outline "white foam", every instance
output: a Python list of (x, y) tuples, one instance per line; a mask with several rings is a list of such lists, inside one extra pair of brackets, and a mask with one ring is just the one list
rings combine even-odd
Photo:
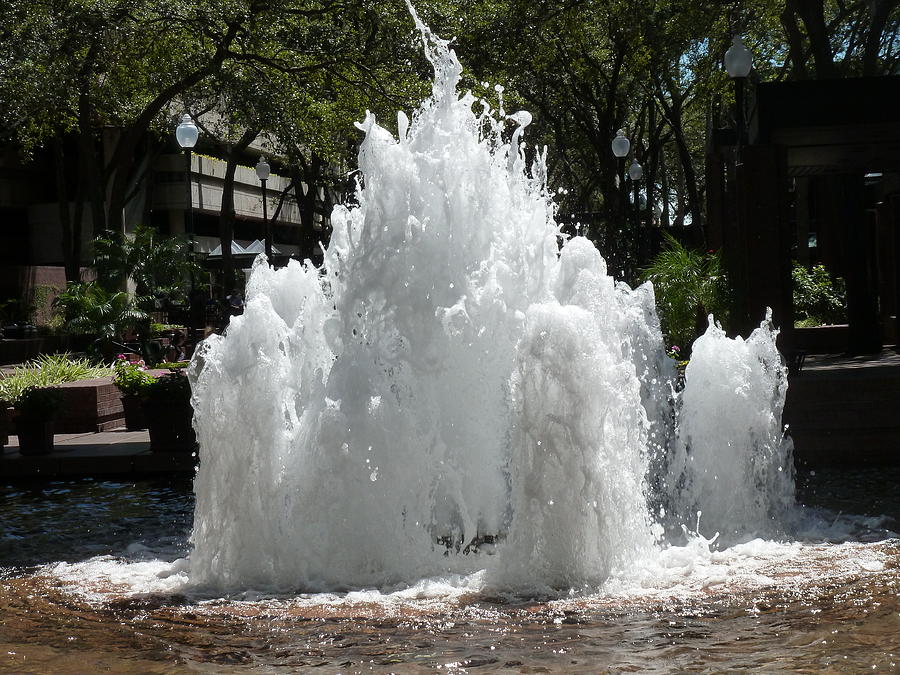
[(785, 383), (771, 328), (765, 325), (746, 341), (730, 340), (713, 328), (697, 343), (679, 408), (673, 409), (673, 367), (665, 355), (651, 285), (633, 290), (609, 277), (604, 259), (587, 239), (576, 237), (563, 244), (546, 184), (545, 152), (535, 149), (529, 168), (521, 140), (531, 114), (473, 110), (474, 97), (456, 92), (461, 68), (452, 50), (416, 19), (435, 72), (433, 93), (411, 119), (399, 114), (397, 137), (367, 114), (359, 157), (362, 180), (354, 204), (336, 207), (323, 272), (295, 262), (275, 271), (258, 258), (251, 274), (244, 315), (231, 320), (226, 336), (208, 339), (190, 366), (201, 459), (189, 575), (192, 585), (218, 592), (389, 591), (482, 576), (486, 585), (499, 589), (593, 589), (659, 558), (658, 570), (678, 568), (677, 557), (697, 558), (693, 549), (666, 548), (702, 509), (704, 530), (716, 528), (731, 542), (758, 536), (788, 505), (792, 486), (787, 449), (777, 432)]
[(776, 333), (769, 317), (746, 339), (729, 339), (710, 317), (708, 330), (693, 344), (692, 357), (685, 374), (685, 387), (681, 396), (677, 437), (669, 467), (668, 484), (671, 488), (673, 513), (682, 522), (690, 519), (692, 514), (703, 513), (698, 526), (709, 535), (717, 533), (726, 545), (752, 537), (780, 535), (784, 532), (784, 518), (794, 505), (794, 473), (791, 442), (783, 435), (781, 419), (787, 388), (787, 370), (775, 344)]

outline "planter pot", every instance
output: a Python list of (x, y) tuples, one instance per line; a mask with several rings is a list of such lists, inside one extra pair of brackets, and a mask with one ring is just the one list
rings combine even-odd
[(55, 419), (32, 420), (22, 419), (21, 417), (15, 420), (15, 425), (19, 443), (19, 451), (21, 455), (29, 456), (50, 454), (54, 447), (54, 437)]
[(126, 427), (127, 431), (132, 431), (146, 429), (148, 425), (141, 400), (137, 395), (123, 395), (122, 402)]
[(197, 446), (196, 437), (192, 424), (193, 411), (189, 401), (174, 401), (143, 399), (141, 402), (147, 422), (151, 445), (151, 450), (155, 452), (193, 452)]
[(8, 444), (9, 438), (9, 433), (10, 421), (8, 405), (4, 401), (0, 401), (0, 451), (6, 445)]

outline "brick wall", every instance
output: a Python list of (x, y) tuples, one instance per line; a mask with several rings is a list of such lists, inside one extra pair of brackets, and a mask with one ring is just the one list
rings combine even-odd
[(60, 385), (63, 395), (63, 408), (56, 426), (56, 433), (73, 433), (102, 431), (124, 425), (124, 412), (119, 389), (113, 384), (111, 376), (73, 382)]

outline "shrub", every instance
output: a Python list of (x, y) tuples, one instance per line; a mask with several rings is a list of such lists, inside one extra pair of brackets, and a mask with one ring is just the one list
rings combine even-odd
[(190, 362), (188, 361), (179, 361), (177, 362), (165, 362), (159, 363), (156, 367), (160, 369), (177, 370), (187, 368)]
[(795, 324), (801, 326), (815, 326), (829, 324), (846, 323), (846, 285), (842, 278), (832, 276), (822, 264), (818, 264), (809, 269), (795, 261), (792, 272), (793, 286), (793, 300), (795, 312)]
[(62, 313), (66, 321), (65, 329), (74, 333), (94, 335), (106, 339), (114, 339), (120, 337), (123, 332), (146, 320), (148, 315), (138, 307), (138, 300), (134, 299), (125, 291), (108, 291), (95, 282), (69, 282), (65, 290), (58, 295), (53, 304)]
[(125, 278), (131, 278), (135, 284), (139, 306), (146, 311), (152, 311), (154, 299), (164, 297), (183, 301), (187, 299), (188, 279), (202, 275), (203, 271), (191, 258), (188, 239), (176, 236), (160, 236), (155, 228), (141, 225), (136, 227), (132, 237), (108, 232), (97, 238), (94, 243), (95, 251), (94, 265), (100, 284), (109, 289), (119, 288)]
[(150, 333), (155, 336), (178, 331), (176, 330), (186, 331), (186, 326), (175, 324), (167, 324), (152, 322), (150, 325)]
[(727, 323), (730, 290), (721, 263), (720, 254), (712, 252), (704, 253), (686, 248), (668, 233), (664, 233), (663, 248), (641, 275), (641, 281), (649, 281), (653, 284), (662, 330), (669, 344), (682, 345), (685, 358), (694, 340), (706, 329), (708, 315), (712, 313), (720, 323)]
[(114, 365), (115, 374), (113, 382), (126, 396), (139, 396), (143, 393), (144, 389), (154, 382), (155, 378), (147, 371), (143, 361), (134, 362), (130, 362), (120, 355)]
[(189, 380), (182, 370), (173, 370), (168, 373), (156, 378), (141, 390), (141, 395), (145, 400), (175, 402), (190, 400), (191, 390)]

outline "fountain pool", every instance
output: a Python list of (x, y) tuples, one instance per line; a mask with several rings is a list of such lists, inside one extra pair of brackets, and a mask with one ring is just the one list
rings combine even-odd
[[(529, 113), (508, 113), (457, 89), (461, 68), (453, 51), (415, 18), (436, 74), (432, 95), (411, 118), (399, 113), (396, 136), (367, 115), (360, 155), (361, 180), (355, 203), (336, 208), (324, 272), (297, 263), (276, 271), (257, 260), (248, 288), (245, 314), (202, 348), (190, 366), (201, 463), (191, 492), (153, 485), (73, 484), (5, 491), (0, 586), (0, 668), (15, 672), (283, 672), (318, 668), (325, 672), (534, 672), (787, 670), (848, 672), (895, 667), (900, 620), (896, 491), (889, 473), (801, 474), (799, 485), (780, 419), (788, 379), (768, 320), (745, 339), (730, 339), (712, 322), (694, 348), (683, 391), (675, 392), (673, 366), (665, 355), (651, 287), (630, 288), (609, 276), (602, 256), (587, 239), (561, 237), (546, 184), (545, 152), (523, 146)], [(837, 492), (842, 502), (864, 498), (850, 516), (828, 508), (829, 489), (854, 476), (863, 486)]]
[(744, 668), (764, 671), (835, 672), (889, 671), (896, 667), (900, 626), (900, 543), (889, 534), (900, 530), (900, 499), (893, 487), (900, 481), (900, 468), (820, 470), (798, 474), (797, 501), (821, 519), (841, 525), (844, 542), (806, 541), (735, 551), (720, 557), (701, 552), (672, 563), (666, 585), (629, 590), (610, 584), (594, 593), (552, 598), (493, 595), (437, 583), (394, 593), (363, 592), (326, 594), (185, 596), (183, 579), (157, 576), (187, 552), (195, 502), (190, 483), (67, 482), (25, 486), (0, 484), (0, 672), (23, 673), (154, 673), (399, 672), (720, 672)]

